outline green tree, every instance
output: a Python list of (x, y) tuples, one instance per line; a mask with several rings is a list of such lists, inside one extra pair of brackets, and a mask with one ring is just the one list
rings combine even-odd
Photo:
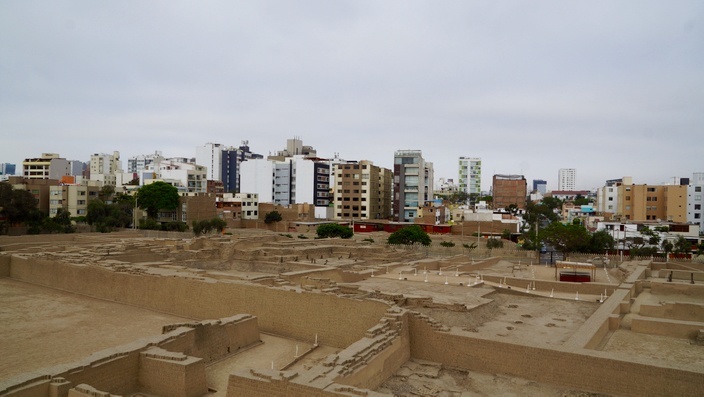
[(567, 256), (573, 252), (584, 250), (588, 247), (590, 240), (590, 236), (586, 228), (580, 225), (566, 225), (556, 222), (551, 224), (546, 228), (541, 231), (542, 239), (543, 240), (554, 247), (559, 251), (563, 253)]
[(674, 247), (674, 245), (671, 241), (667, 240), (663, 240), (661, 244), (661, 247), (666, 254), (668, 254), (673, 251)]
[(510, 240), (511, 238), (511, 234), (510, 230), (506, 229), (504, 229), (501, 236), (503, 238), (501, 239)]
[(269, 224), (282, 221), (283, 219), (282, 215), (277, 211), (272, 211), (268, 213), (267, 213), (264, 220), (265, 224)]
[(352, 228), (335, 223), (330, 224), (325, 224), (321, 225), (316, 229), (316, 233), (319, 238), (332, 238), (339, 237), (345, 239), (351, 238), (354, 234)]
[(644, 227), (640, 230), (640, 234), (644, 237), (648, 244), (655, 245), (655, 246), (659, 245), (660, 241), (660, 237), (656, 230), (651, 229), (647, 226), (642, 226)]
[(37, 208), (37, 201), (30, 191), (22, 189), (14, 189), (9, 183), (3, 182), (0, 185), (0, 214), (7, 218), (9, 225), (19, 224), (28, 221), (31, 215)]
[(692, 243), (690, 242), (685, 238), (681, 235), (680, 234), (674, 244), (674, 250), (676, 253), (680, 253), (682, 254), (686, 253), (690, 253), (692, 249)]
[(605, 253), (609, 250), (614, 249), (615, 245), (615, 241), (612, 235), (605, 230), (601, 230), (593, 233), (590, 237), (588, 252), (593, 253), (598, 253), (600, 254)]
[(146, 210), (148, 217), (152, 219), (156, 219), (159, 210), (174, 210), (178, 208), (179, 200), (179, 196), (177, 188), (165, 182), (158, 181), (141, 187), (137, 192), (137, 197), (136, 197), (139, 208)]
[(508, 212), (508, 213), (514, 216), (519, 212), (519, 210), (518, 206), (514, 203), (510, 204), (504, 209)]
[(398, 230), (390, 235), (387, 240), (387, 244), (400, 244), (409, 245), (417, 243), (424, 245), (430, 245), (432, 241), (428, 234), (418, 225), (411, 225)]
[(487, 247), (488, 249), (492, 249), (503, 248), (503, 242), (501, 239), (489, 238), (487, 241)]
[(581, 194), (578, 194), (575, 198), (572, 203), (575, 205), (587, 205), (589, 204), (589, 200), (587, 197), (583, 197)]

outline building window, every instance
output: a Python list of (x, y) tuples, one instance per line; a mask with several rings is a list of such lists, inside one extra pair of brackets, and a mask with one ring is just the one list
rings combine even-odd
[(700, 186), (695, 186), (695, 190), (693, 191), (697, 192), (701, 192), (702, 191), (702, 187)]

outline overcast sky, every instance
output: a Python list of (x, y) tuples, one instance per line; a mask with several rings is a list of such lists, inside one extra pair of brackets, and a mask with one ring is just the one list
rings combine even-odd
[(66, 158), (87, 161), (92, 153), (120, 152), (124, 168), (128, 158), (160, 150), (166, 156), (195, 157), (195, 147), (210, 142), (236, 146), (247, 139), (253, 151), (264, 154), (285, 148), (286, 139), (298, 136), (325, 158), (337, 153), (346, 160), (369, 160), (392, 169), (394, 150), (419, 149), (435, 166), (435, 176), (457, 179), (458, 156), (483, 158), (483, 190), (489, 190), (492, 174), (524, 174), (528, 180), (546, 179), (550, 190), (557, 189), (558, 168), (576, 168), (578, 189), (602, 187), (605, 180), (631, 175), (636, 183), (654, 184), (704, 171), (704, 1), (467, 1), (99, 1), (52, 1), (4, 0), (0, 4), (0, 161), (21, 164), (23, 159), (54, 151)]

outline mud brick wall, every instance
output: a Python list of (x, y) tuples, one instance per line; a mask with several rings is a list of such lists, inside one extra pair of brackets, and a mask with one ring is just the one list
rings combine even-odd
[(11, 256), (9, 255), (4, 255), (0, 253), (0, 277), (10, 277), (10, 270)]
[(668, 282), (656, 282), (654, 281), (650, 283), (651, 291), (652, 295), (663, 295), (676, 294), (704, 298), (704, 283), (695, 284)]
[(117, 394), (127, 394), (136, 389), (139, 370), (139, 353), (134, 351), (114, 355), (114, 357), (108, 356), (94, 362), (87, 366), (74, 368), (62, 373), (57, 376), (64, 378), (75, 385), (82, 384), (88, 384), (100, 390), (108, 390), (112, 393)]
[[(179, 337), (161, 344), (160, 347), (173, 352), (181, 352), (187, 355), (202, 358), (206, 364), (224, 357), (242, 348), (260, 342), (259, 329), (256, 317), (249, 315), (238, 315), (225, 319), (194, 324), (185, 324), (184, 326), (192, 328), (192, 332), (187, 332)], [(165, 332), (175, 328), (180, 325), (165, 326)]]
[(381, 302), (356, 300), (318, 293), (307, 293), (227, 281), (206, 281), (190, 278), (131, 274), (93, 266), (73, 265), (38, 259), (24, 259), (13, 255), (10, 272), (12, 278), (57, 289), (137, 306), (162, 312), (195, 319), (223, 318), (240, 313), (249, 313), (258, 317), (259, 328), (263, 331), (297, 339), (313, 341), (317, 332), (320, 344), (335, 347), (344, 348), (364, 336), (366, 330), (375, 325), (389, 306)]
[(447, 366), (486, 373), (492, 373), (514, 376), (569, 388), (627, 396), (661, 396), (665, 395), (690, 396), (704, 396), (704, 374), (696, 372), (657, 366), (657, 363), (643, 363), (624, 361), (612, 358), (608, 353), (588, 350), (573, 351), (532, 347), (499, 341), (489, 340), (435, 330), (427, 321), (415, 315), (409, 315), (411, 342), (411, 356), (415, 358), (438, 362)]
[(639, 314), (643, 316), (688, 321), (695, 321), (704, 322), (704, 305), (700, 304), (683, 302), (666, 302), (659, 305), (654, 305), (642, 304), (640, 307)]
[(390, 377), (405, 363), (411, 358), (410, 353), (410, 341), (408, 325), (408, 315), (404, 314), (398, 318), (402, 325), (399, 333), (383, 351), (369, 359), (361, 369), (347, 377), (334, 379), (336, 383), (372, 390), (377, 388), (386, 380)]
[(701, 322), (682, 321), (669, 319), (662, 319), (638, 316), (631, 317), (631, 331), (646, 334), (665, 336), (686, 339), (696, 339), (699, 332), (704, 327)]
[(266, 371), (240, 370), (230, 375), (228, 383), (227, 396), (232, 397), (236, 396), (259, 397), (391, 397), (390, 395), (378, 393), (370, 390), (357, 389), (353, 387), (336, 384), (330, 384), (324, 387), (317, 387), (298, 383), (297, 373), (290, 371)]
[(199, 358), (187, 356), (179, 353), (174, 353), (158, 348), (151, 348), (140, 353), (140, 364), (139, 378), (140, 390), (148, 393), (162, 396), (185, 397), (197, 397), (208, 393), (204, 361)]

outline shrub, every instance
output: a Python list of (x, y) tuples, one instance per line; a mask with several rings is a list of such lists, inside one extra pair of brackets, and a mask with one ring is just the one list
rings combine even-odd
[(317, 236), (321, 238), (325, 238), (332, 237), (330, 238), (339, 237), (345, 239), (351, 238), (354, 234), (351, 228), (335, 223), (325, 224), (319, 226), (316, 231)]
[(424, 245), (431, 245), (431, 240), (429, 236), (420, 226), (416, 225), (405, 227), (391, 234), (388, 238), (387, 243), (390, 244), (400, 244), (409, 245), (417, 243)]
[(503, 241), (500, 239), (489, 238), (487, 242), (487, 248), (490, 249), (499, 248), (503, 248)]
[(440, 244), (441, 246), (446, 247), (454, 247), (455, 245), (455, 243), (450, 241), (442, 241)]
[(282, 221), (282, 215), (277, 211), (274, 211), (267, 213), (264, 220), (265, 224), (269, 224)]

